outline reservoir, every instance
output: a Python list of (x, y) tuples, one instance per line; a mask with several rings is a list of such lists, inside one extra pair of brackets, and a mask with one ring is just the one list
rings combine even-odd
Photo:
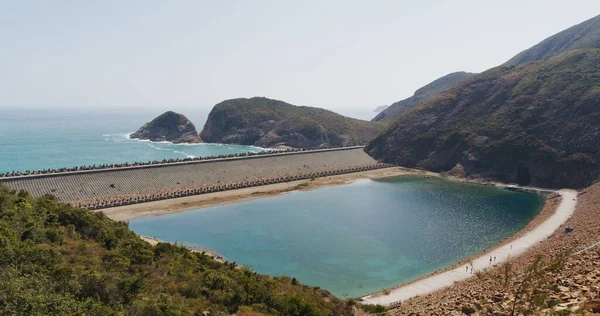
[(350, 184), (299, 192), (155, 217), (151, 216), (130, 221), (129, 227), (139, 234), (189, 246), (214, 250), (230, 261), (249, 267), (256, 272), (273, 276), (288, 275), (305, 284), (321, 287), (340, 297), (358, 297), (410, 281), (451, 265), (493, 246), (524, 227), (538, 214), (543, 205), (543, 198), (539, 196), (482, 185), (450, 182), (442, 179), (416, 176), (403, 176), (382, 180), (360, 180)]

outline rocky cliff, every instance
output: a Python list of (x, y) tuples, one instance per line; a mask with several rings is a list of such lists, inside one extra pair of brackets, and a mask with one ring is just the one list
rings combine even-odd
[(366, 148), (367, 153), (380, 160), (410, 167), (420, 167), (436, 171), (448, 171), (494, 178), (506, 182), (514, 182), (545, 187), (571, 187), (578, 188), (590, 185), (600, 174), (600, 49), (592, 48), (570, 51), (546, 60), (512, 66), (501, 66), (472, 77), (406, 113), (392, 126), (372, 141)]
[(473, 73), (463, 72), (454, 72), (437, 79), (416, 91), (413, 96), (403, 100), (394, 103), (381, 111), (372, 121), (392, 121), (397, 119), (404, 113), (418, 105), (436, 96), (440, 93), (460, 82), (474, 75)]
[(365, 143), (377, 135), (383, 128), (383, 124), (349, 118), (327, 110), (312, 107), (292, 105), (281, 101), (258, 97), (227, 100), (214, 106), (201, 133), (202, 139), (207, 142), (250, 145), (265, 147), (287, 146), (299, 148), (329, 146), (351, 145)]
[(188, 119), (184, 115), (170, 111), (164, 113), (140, 128), (129, 137), (136, 139), (142, 139), (154, 141), (169, 141), (175, 143), (200, 143), (201, 139), (193, 123)]

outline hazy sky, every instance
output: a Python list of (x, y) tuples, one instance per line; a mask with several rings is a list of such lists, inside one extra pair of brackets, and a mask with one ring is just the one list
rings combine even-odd
[(0, 107), (150, 107), (154, 109), (209, 108), (226, 98), (264, 96), (283, 100), (293, 104), (318, 106), (333, 109), (371, 109), (408, 97), (419, 87), (447, 73), (460, 70), (479, 72), (502, 63), (522, 50), (557, 32), (600, 14), (600, 1), (596, 0), (410, 1), (329, 1), (257, 1), (152, 1), (148, 0), (58, 1), (0, 0)]

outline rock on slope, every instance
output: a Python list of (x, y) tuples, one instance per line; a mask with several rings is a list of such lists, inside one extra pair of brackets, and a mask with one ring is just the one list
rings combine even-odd
[(260, 97), (226, 100), (214, 106), (201, 133), (202, 139), (207, 142), (250, 145), (265, 147), (288, 146), (300, 148), (307, 147), (350, 145), (364, 143), (376, 136), (383, 128), (382, 124), (349, 118), (324, 109), (304, 106), (295, 106), (281, 101)]
[(200, 143), (201, 139), (193, 123), (188, 119), (184, 115), (170, 111), (164, 113), (140, 128), (129, 137), (136, 139), (142, 139), (154, 141), (169, 141), (175, 143)]
[(394, 103), (379, 113), (372, 121), (391, 121), (397, 119), (407, 111), (420, 104), (432, 98), (458, 83), (474, 75), (473, 73), (463, 72), (454, 72), (440, 78), (417, 90), (414, 95), (406, 99)]
[(490, 177), (506, 182), (515, 182), (546, 187), (583, 187), (591, 184), (600, 174), (600, 49), (581, 49), (567, 52), (547, 60), (512, 66), (500, 66), (470, 78), (402, 116), (394, 125), (370, 142), (366, 149), (369, 154), (380, 160), (411, 167), (420, 167), (437, 171), (458, 171)]
[(520, 53), (508, 61), (506, 65), (514, 65), (533, 61), (546, 59), (570, 50), (585, 48), (600, 48), (600, 15), (599, 15), (554, 35), (546, 39), (534, 46)]

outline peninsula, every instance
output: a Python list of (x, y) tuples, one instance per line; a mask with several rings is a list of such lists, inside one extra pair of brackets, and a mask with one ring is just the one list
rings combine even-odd
[(246, 145), (253, 145), (263, 147), (276, 147), (283, 146), (299, 148), (358, 145), (369, 141), (384, 129), (384, 125), (380, 123), (364, 121), (343, 116), (334, 112), (314, 107), (292, 105), (285, 102), (261, 97), (232, 99), (224, 101), (214, 106), (201, 133), (202, 139), (207, 142)]

